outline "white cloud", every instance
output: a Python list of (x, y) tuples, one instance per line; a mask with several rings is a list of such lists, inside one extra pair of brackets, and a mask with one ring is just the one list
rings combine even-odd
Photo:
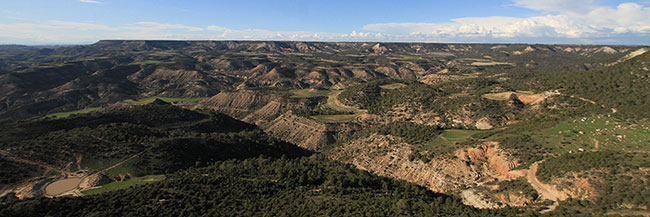
[(209, 26), (208, 27), (207, 25), (206, 30), (217, 31), (228, 31), (229, 29), (224, 27), (212, 25)]
[(78, 0), (81, 2), (86, 3), (97, 4), (101, 4), (103, 3), (98, 1), (92, 0)]
[[(553, 0), (546, 1), (514, 0), (517, 6), (546, 12), (546, 15), (521, 18), (500, 16), (484, 17), (465, 17), (453, 19), (444, 23), (383, 23), (369, 24), (346, 33), (315, 32), (303, 31), (277, 31), (261, 29), (233, 29), (218, 25), (200, 26), (152, 22), (139, 22), (115, 26), (82, 22), (52, 20), (40, 23), (28, 23), (0, 24), (0, 43), (24, 43), (28, 44), (59, 43), (90, 43), (103, 39), (142, 39), (215, 40), (293, 40), (316, 41), (408, 41), (431, 42), (507, 42), (530, 43), (597, 43), (620, 44), (650, 44), (650, 8), (636, 3), (623, 3), (613, 7), (595, 5), (592, 0), (576, 0), (576, 2)], [(582, 3), (581, 7), (573, 5)]]
[[(432, 40), (465, 41), (476, 39), (510, 39), (514, 40), (524, 38), (565, 39), (581, 40), (587, 42), (592, 42), (599, 38), (636, 37), (643, 37), (650, 36), (650, 8), (634, 3), (623, 3), (615, 7), (598, 6), (594, 5), (592, 0), (567, 1), (553, 0), (546, 1), (530, 0), (515, 0), (515, 4), (519, 6), (537, 10), (541, 10), (558, 13), (524, 18), (508, 17), (470, 17), (454, 19), (447, 23), (384, 23), (370, 24), (363, 26), (363, 30), (390, 34), (394, 37), (409, 39), (415, 36)], [(647, 38), (644, 43), (650, 43)]]
[(91, 43), (103, 39), (138, 39), (161, 40), (173, 39), (182, 40), (316, 40), (320, 41), (327, 40), (343, 40), (345, 34), (326, 33), (314, 32), (273, 31), (260, 29), (255, 29), (237, 30), (213, 25), (205, 27), (190, 26), (179, 24), (172, 24), (152, 22), (138, 22), (131, 24), (120, 26), (111, 26), (89, 23), (52, 20), (42, 23), (32, 23), (0, 24), (0, 43), (44, 44), (61, 43), (65, 44), (76, 43)]

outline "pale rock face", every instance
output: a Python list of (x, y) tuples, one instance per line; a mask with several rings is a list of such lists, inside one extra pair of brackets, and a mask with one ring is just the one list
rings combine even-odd
[(384, 53), (390, 51), (392, 51), (384, 45), (380, 43), (378, 43), (376, 44), (372, 47), (372, 51), (375, 53)]
[(486, 130), (493, 129), (493, 126), (490, 124), (488, 119), (487, 118), (483, 118), (476, 122), (475, 127), (478, 129), (482, 130)]
[(306, 149), (315, 150), (317, 147), (325, 145), (331, 142), (326, 124), (320, 123), (311, 119), (295, 116), (289, 112), (280, 116), (267, 124), (264, 128), (266, 132), (276, 137), (295, 144)]
[(256, 106), (265, 105), (273, 99), (278, 97), (277, 96), (261, 93), (254, 91), (239, 91), (237, 92), (222, 92), (208, 99), (203, 101), (196, 106), (198, 108), (203, 108), (212, 109), (232, 116), (236, 118), (242, 118), (246, 114), (254, 110)]
[(358, 126), (355, 124), (349, 124), (331, 125), (293, 114), (292, 110), (298, 108), (304, 108), (303, 104), (284, 99), (280, 96), (267, 93), (263, 93), (255, 91), (239, 91), (237, 92), (223, 92), (215, 96), (205, 100), (198, 104), (195, 108), (210, 109), (230, 115), (242, 121), (256, 125), (272, 136), (310, 150), (316, 150), (321, 147), (331, 143), (336, 139), (341, 139), (347, 135), (351, 135)]
[(510, 172), (518, 165), (518, 160), (512, 159), (494, 142), (487, 142), (476, 148), (460, 149), (455, 151), (452, 158), (441, 156), (436, 157), (428, 163), (423, 162), (417, 159), (409, 160), (409, 156), (413, 153), (416, 147), (403, 141), (398, 137), (374, 134), (366, 138), (356, 140), (337, 148), (330, 153), (332, 159), (355, 165), (357, 168), (369, 171), (379, 175), (400, 179), (419, 184), (437, 192), (451, 192), (476, 183), (483, 178), (490, 177), (505, 180), (519, 176)]
[(600, 52), (608, 54), (616, 54), (620, 52), (615, 49), (611, 47), (606, 46), (604, 47), (599, 48), (596, 52)]

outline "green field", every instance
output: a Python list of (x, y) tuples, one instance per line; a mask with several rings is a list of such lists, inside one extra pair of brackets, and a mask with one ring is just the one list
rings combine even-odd
[(473, 135), (484, 131), (472, 130), (449, 129), (444, 131), (435, 139), (434, 139), (426, 145), (422, 147), (423, 150), (432, 148), (434, 146), (453, 146), (458, 143), (466, 141)]
[(44, 118), (51, 118), (55, 119), (64, 118), (72, 115), (89, 113), (99, 109), (99, 107), (93, 107), (89, 108), (80, 110), (67, 112), (63, 112), (46, 115)]
[(553, 148), (555, 153), (565, 153), (571, 150), (575, 151), (579, 148), (586, 150), (594, 150), (596, 147), (596, 141), (598, 141), (600, 149), (611, 150), (640, 151), (650, 151), (650, 130), (642, 126), (626, 123), (612, 118), (600, 116), (577, 118), (572, 120), (561, 122), (553, 127), (547, 129), (536, 136), (538, 141), (545, 141), (544, 145), (549, 148)]
[[(419, 147), (414, 156), (426, 162), (435, 156), (445, 155), (451, 153), (455, 150), (462, 148), (468, 147), (468, 143), (462, 143), (468, 141), (472, 138), (472, 135), (487, 131), (471, 130), (447, 129), (425, 144)], [(421, 155), (421, 153), (429, 153), (427, 154)]]
[(81, 192), (85, 195), (93, 195), (116, 190), (130, 188), (128, 187), (134, 186), (152, 183), (161, 181), (165, 179), (165, 175), (150, 175), (152, 176), (147, 176), (135, 178), (125, 181), (121, 181), (110, 183), (100, 187), (88, 190)]
[(346, 114), (344, 115), (321, 115), (311, 116), (312, 118), (322, 122), (329, 123), (342, 123), (351, 121), (355, 119), (358, 115), (356, 114)]
[(139, 99), (135, 102), (138, 104), (147, 104), (152, 102), (156, 99), (160, 99), (161, 100), (169, 103), (174, 102), (197, 102), (202, 100), (206, 98), (206, 97), (186, 98), (177, 98), (163, 97), (159, 97), (155, 96), (157, 97), (151, 97)]
[(152, 53), (149, 55), (156, 56), (170, 56), (178, 54), (179, 53), (168, 51), (161, 51), (153, 53)]
[(324, 97), (328, 97), (326, 102), (326, 106), (332, 110), (345, 114), (323, 115), (319, 115), (309, 116), (313, 119), (321, 122), (330, 123), (342, 123), (352, 121), (356, 119), (360, 113), (364, 113), (365, 111), (354, 107), (337, 104), (336, 100), (338, 96), (342, 91), (319, 90), (311, 89), (301, 89), (297, 90), (290, 90), (291, 98), (303, 98)]
[(328, 96), (330, 93), (330, 91), (323, 90), (305, 89), (301, 89), (297, 90), (291, 90), (291, 98), (308, 98), (317, 97)]
[(87, 57), (89, 58), (84, 58), (76, 59), (75, 62), (82, 61), (92, 61), (97, 60), (110, 59), (107, 57)]
[(504, 62), (500, 62), (489, 59), (473, 58), (459, 58), (458, 61), (460, 61), (465, 64), (476, 66), (486, 66), (505, 65), (512, 65), (512, 63)]

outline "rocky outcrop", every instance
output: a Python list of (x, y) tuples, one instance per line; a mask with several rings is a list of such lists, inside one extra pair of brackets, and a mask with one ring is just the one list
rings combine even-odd
[(3, 196), (8, 193), (12, 192), (20, 199), (32, 198), (36, 197), (40, 197), (45, 195), (44, 188), (46, 184), (52, 180), (51, 178), (37, 178), (39, 179), (30, 180), (19, 184), (14, 188), (2, 193)]
[(498, 204), (503, 204), (499, 207), (506, 205), (513, 207), (524, 207), (532, 203), (535, 199), (535, 198), (520, 194), (520, 193), (511, 192), (509, 193), (502, 193), (496, 194), (492, 196)]
[(282, 98), (277, 98), (272, 100), (268, 103), (260, 108), (249, 114), (242, 119), (243, 121), (254, 124), (262, 128), (268, 128), (270, 123), (281, 115), (293, 109), (300, 108), (304, 108), (305, 106), (298, 103), (294, 103)]
[(330, 158), (355, 165), (357, 168), (369, 171), (379, 175), (401, 179), (421, 185), (437, 192), (452, 192), (479, 182), (484, 179), (505, 179), (516, 177), (510, 170), (518, 165), (517, 160), (509, 158), (505, 152), (499, 148), (497, 143), (491, 142), (483, 144), (476, 148), (462, 149), (456, 151), (453, 156), (439, 156), (427, 163), (409, 157), (417, 147), (405, 142), (400, 138), (388, 135), (378, 135), (374, 134), (366, 138), (356, 140), (338, 147), (330, 153)]
[(297, 145), (307, 149), (314, 150), (319, 147), (333, 142), (333, 138), (329, 136), (327, 125), (308, 118), (293, 115), (292, 112), (288, 112), (271, 121), (263, 127), (262, 127), (266, 132), (275, 137)]
[(370, 51), (377, 54), (381, 54), (392, 51), (393, 50), (389, 48), (385, 45), (381, 43), (376, 43), (370, 50)]
[(483, 130), (488, 130), (493, 128), (494, 127), (490, 124), (489, 119), (484, 117), (477, 121), (475, 125), (476, 129)]
[(473, 189), (469, 189), (461, 191), (461, 195), (460, 195), (462, 199), (464, 204), (472, 206), (478, 208), (483, 209), (487, 209), (502, 208), (503, 206), (492, 201), (488, 200), (484, 198), (485, 196), (478, 192), (477, 192)]
[(291, 110), (296, 109), (305, 108), (307, 100), (291, 99), (291, 100), (267, 91), (261, 91), (244, 90), (235, 92), (223, 92), (199, 103), (195, 108), (214, 110), (220, 112), (227, 114), (245, 122), (257, 125), (267, 133), (274, 137), (297, 145), (304, 148), (312, 150), (316, 150), (339, 139), (345, 138), (353, 134), (358, 129), (358, 124), (351, 123), (341, 124), (329, 124), (317, 121), (310, 118), (295, 115)]
[(480, 147), (457, 150), (455, 154), (456, 157), (467, 162), (479, 162), (481, 167), (480, 171), (486, 175), (502, 180), (506, 180), (518, 177), (521, 175), (513, 172), (511, 170), (518, 166), (518, 160), (510, 157), (501, 149), (499, 147), (498, 143), (494, 142), (486, 142), (479, 146)]
[(209, 109), (224, 113), (237, 118), (242, 118), (246, 115), (267, 104), (272, 100), (279, 97), (272, 94), (255, 91), (241, 90), (243, 91), (231, 92), (222, 92), (206, 100), (200, 102), (196, 107), (197, 108)]

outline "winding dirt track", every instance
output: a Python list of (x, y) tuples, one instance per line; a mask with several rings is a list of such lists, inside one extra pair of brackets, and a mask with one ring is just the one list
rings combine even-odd
[(553, 205), (549, 206), (547, 210), (542, 211), (542, 213), (553, 211), (558, 205), (558, 201), (567, 199), (567, 195), (554, 189), (551, 185), (545, 184), (539, 181), (536, 175), (538, 168), (538, 164), (543, 161), (539, 161), (532, 164), (528, 170), (527, 177), (528, 181), (532, 186), (539, 194), (541, 198), (550, 200), (555, 201)]
[(367, 110), (360, 109), (352, 106), (346, 105), (339, 101), (338, 96), (343, 92), (341, 91), (337, 91), (332, 94), (329, 95), (328, 98), (327, 102), (330, 108), (331, 108), (338, 111), (344, 112), (363, 113), (367, 113)]
[(570, 95), (571, 98), (577, 98), (583, 101), (593, 104), (598, 104), (595, 101), (581, 97), (573, 95)]

